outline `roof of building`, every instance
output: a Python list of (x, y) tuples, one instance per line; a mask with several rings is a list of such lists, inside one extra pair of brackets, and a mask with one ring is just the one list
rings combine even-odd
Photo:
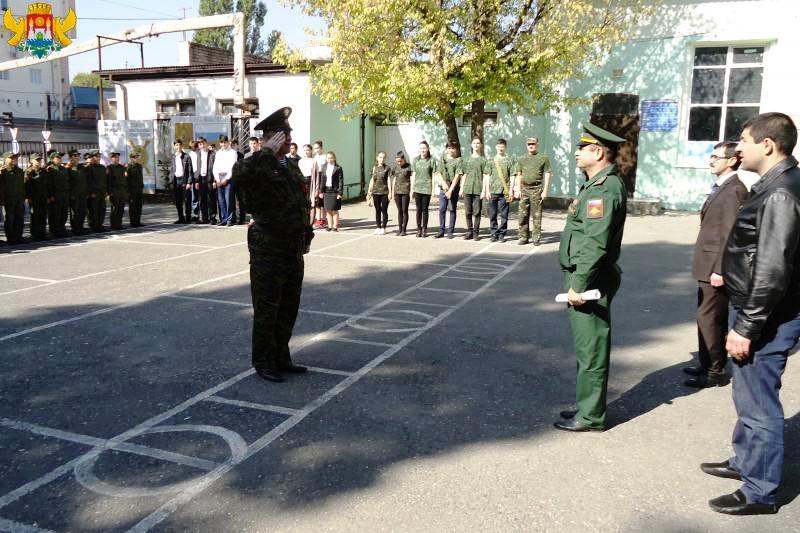
[[(71, 86), (70, 88), (72, 97), (73, 105), (77, 107), (89, 107), (98, 108), (98, 92), (97, 88), (91, 87)], [(106, 88), (104, 90), (104, 98), (107, 99), (116, 97), (116, 89)]]
[[(233, 63), (224, 64), (195, 65), (183, 66), (166, 66), (126, 69), (104, 70), (97, 70), (92, 72), (104, 78), (110, 78), (117, 81), (153, 79), (182, 78), (190, 78), (214, 76), (233, 76)], [(277, 74), (286, 72), (286, 66), (264, 61), (262, 62), (245, 62), (245, 74)]]

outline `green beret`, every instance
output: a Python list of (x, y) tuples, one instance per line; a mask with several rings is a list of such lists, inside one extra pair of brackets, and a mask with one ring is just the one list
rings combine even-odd
[(584, 146), (590, 144), (602, 145), (612, 149), (617, 149), (619, 144), (625, 142), (625, 139), (595, 125), (590, 122), (587, 122), (582, 125), (583, 131), (577, 146)]
[(291, 107), (283, 107), (274, 112), (263, 120), (258, 123), (254, 128), (256, 130), (267, 131), (282, 130), (291, 130), (288, 119), (292, 112)]

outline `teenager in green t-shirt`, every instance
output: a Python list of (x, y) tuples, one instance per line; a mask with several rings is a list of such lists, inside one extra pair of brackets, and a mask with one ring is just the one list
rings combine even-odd
[(427, 237), (428, 213), (433, 187), (433, 176), (437, 169), (436, 160), (431, 156), (429, 146), (426, 141), (422, 141), (419, 146), (420, 154), (413, 160), (412, 167), (413, 172), (412, 177), (412, 188), (416, 209), (416, 220), (417, 228), (416, 237)]

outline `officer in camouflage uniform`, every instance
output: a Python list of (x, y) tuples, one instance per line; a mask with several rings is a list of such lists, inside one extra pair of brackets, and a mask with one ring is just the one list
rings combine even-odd
[(88, 177), (89, 193), (88, 197), (90, 221), (90, 226), (93, 232), (102, 232), (108, 230), (104, 225), (106, 213), (106, 198), (108, 194), (108, 183), (106, 169), (99, 161), (99, 151), (93, 151), (88, 154), (89, 160), (85, 168)]
[(123, 229), (122, 222), (125, 204), (128, 199), (127, 177), (125, 175), (125, 167), (119, 163), (120, 153), (115, 151), (109, 154), (111, 161), (106, 170), (108, 179), (108, 190), (111, 207), (110, 224), (112, 230), (119, 230)]
[(254, 128), (263, 130), (264, 148), (250, 157), (237, 162), (232, 172), (234, 184), (244, 189), (247, 212), (253, 214), (248, 229), (248, 247), (250, 254), (250, 268), (251, 290), (254, 312), (252, 343), (252, 363), (259, 377), (274, 382), (284, 382), (283, 373), (303, 373), (307, 371), (305, 367), (293, 364), (289, 349), (289, 343), (299, 308), (304, 271), (304, 254), (308, 252), (310, 243), (313, 238), (305, 180), (295, 160), (289, 160), (284, 156), (289, 152), (291, 137), (288, 119), (292, 108), (284, 107), (267, 117)]
[[(484, 182), (484, 197), (489, 199), (489, 209), (491, 241), (505, 242), (505, 237), (507, 230), (509, 203), (511, 199), (511, 192), (510, 188), (515, 166), (514, 158), (506, 154), (507, 144), (506, 139), (500, 138), (496, 144), (496, 154), (489, 164), (489, 173)], [(500, 216), (500, 222), (498, 225), (498, 212)]]
[(62, 160), (63, 154), (55, 150), (48, 153), (49, 163), (46, 169), (47, 173), (50, 198), (48, 218), (49, 222), (50, 233), (56, 237), (67, 237), (66, 225), (69, 209), (69, 176), (67, 171), (62, 165)]
[(69, 161), (66, 166), (67, 171), (69, 178), (70, 224), (73, 235), (82, 235), (86, 233), (84, 225), (86, 219), (87, 209), (88, 181), (85, 168), (80, 162), (80, 154), (77, 150), (73, 149), (69, 151)]
[(142, 227), (141, 218), (143, 199), (143, 190), (144, 186), (143, 179), (143, 168), (139, 161), (140, 156), (138, 152), (132, 152), (126, 169), (127, 183), (127, 188), (129, 196), (129, 219), (131, 227)]
[(0, 169), (0, 201), (4, 208), (4, 226), (7, 244), (19, 244), (24, 242), (23, 235), (25, 207), (25, 193), (24, 172), (17, 165), (18, 155), (11, 152), (2, 153), (3, 165)]
[(527, 148), (527, 153), (517, 159), (517, 165), (513, 189), (515, 198), (520, 200), (518, 215), (518, 244), (523, 245), (527, 244), (531, 236), (529, 230), (529, 222), (532, 217), (533, 223), (532, 236), (534, 245), (539, 246), (541, 237), (542, 200), (547, 197), (551, 176), (551, 167), (549, 159), (546, 155), (538, 153), (538, 138), (528, 138), (526, 142)]
[(38, 241), (47, 240), (47, 216), (50, 194), (47, 173), (46, 169), (42, 165), (42, 154), (34, 153), (29, 156), (30, 166), (25, 172), (25, 195), (28, 200), (30, 209), (30, 230), (33, 240)]
[[(603, 431), (606, 426), (606, 400), (610, 354), (611, 319), (610, 304), (620, 285), (622, 271), (617, 266), (626, 216), (627, 196), (626, 188), (613, 163), (619, 145), (624, 139), (587, 122), (575, 153), (577, 165), (586, 175), (586, 179), (569, 208), (565, 228), (562, 233), (559, 251), (560, 267), (565, 273), (565, 283), (569, 304), (568, 311), (577, 361), (576, 410), (562, 411), (560, 420), (554, 424), (557, 429), (568, 431)], [(594, 289), (600, 290), (600, 300), (584, 301), (582, 293)]]

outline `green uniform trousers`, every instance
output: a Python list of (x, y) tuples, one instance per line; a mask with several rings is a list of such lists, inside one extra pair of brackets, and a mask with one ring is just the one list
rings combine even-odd
[[(598, 301), (589, 301), (578, 307), (569, 306), (568, 310), (577, 363), (576, 394), (576, 420), (591, 427), (606, 427), (606, 404), (611, 344), (611, 303), (619, 287), (621, 279), (619, 268), (615, 265), (605, 269), (588, 289), (599, 289), (602, 296)], [(570, 273), (566, 273), (566, 290), (570, 287)]]
[[(527, 186), (523, 185), (521, 188), (520, 200), (518, 212), (518, 235), (520, 240), (527, 240), (531, 238), (534, 242), (538, 242), (541, 238), (542, 202), (543, 184), (535, 186)], [(529, 230), (529, 224), (531, 217), (533, 222), (532, 233)]]

